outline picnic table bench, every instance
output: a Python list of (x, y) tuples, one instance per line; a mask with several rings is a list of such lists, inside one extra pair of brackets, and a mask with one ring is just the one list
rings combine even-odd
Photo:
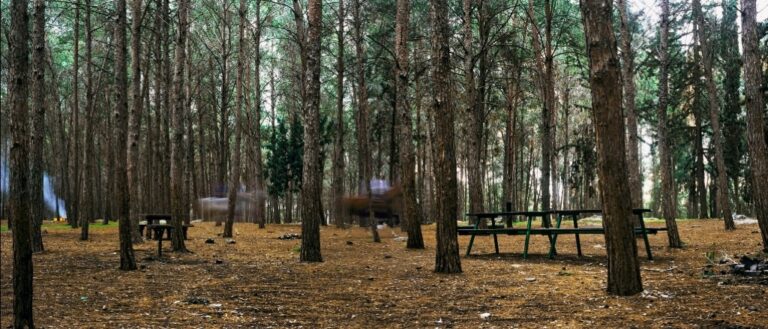
[[(585, 209), (583, 210), (564, 210), (540, 211), (516, 211), (481, 213), (470, 213), (466, 216), (476, 218), (475, 225), (471, 226), (462, 226), (458, 228), (458, 235), (471, 235), (466, 254), (470, 255), (475, 237), (479, 235), (493, 235), (495, 252), (499, 254), (498, 239), (498, 234), (515, 235), (525, 235), (525, 241), (523, 257), (527, 259), (530, 239), (530, 235), (544, 235), (549, 238), (550, 246), (549, 257), (553, 258), (556, 253), (557, 236), (564, 234), (575, 234), (578, 255), (582, 257), (580, 234), (604, 234), (604, 227), (578, 227), (579, 216), (585, 214), (598, 214), (603, 212), (599, 209)], [(639, 217), (640, 226), (635, 228), (634, 232), (637, 237), (643, 237), (648, 259), (652, 260), (652, 254), (647, 236), (649, 234), (656, 234), (661, 231), (666, 231), (666, 227), (658, 227), (646, 228), (642, 214), (651, 210), (647, 209), (633, 209), (633, 213)], [(501, 217), (511, 218), (518, 216), (525, 216), (527, 224), (525, 228), (510, 226), (497, 227), (495, 219)], [(546, 216), (551, 214), (557, 215), (555, 227), (532, 228), (533, 218)], [(573, 221), (573, 228), (568, 228), (561, 227), (563, 217), (570, 217)], [(478, 228), (482, 219), (491, 219), (491, 224), (489, 228)]]

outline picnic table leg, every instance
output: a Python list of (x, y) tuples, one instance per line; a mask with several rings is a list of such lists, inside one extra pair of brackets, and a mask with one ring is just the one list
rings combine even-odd
[[(582, 253), (580, 241), (580, 236), (577, 232), (575, 235), (577, 250), (577, 252), (579, 257), (582, 257)], [(574, 227), (574, 228), (578, 228), (578, 221), (577, 216), (576, 214), (572, 215), (572, 216)]]
[(472, 248), (475, 237), (475, 233), (472, 233), (467, 249), (466, 254), (466, 256), (469, 256)]
[[(559, 234), (554, 234), (554, 236), (550, 238), (550, 245), (549, 258), (552, 259), (556, 253), (556, 243), (558, 235)], [(562, 214), (558, 214), (556, 224), (556, 228), (561, 228)]]
[[(498, 243), (497, 234), (494, 233), (493, 236), (494, 240), (495, 252), (497, 254), (499, 254), (499, 248)], [(491, 221), (491, 227), (495, 229), (496, 227), (495, 222), (495, 218), (492, 218)]]
[(158, 258), (161, 258), (162, 256), (162, 242), (163, 230), (162, 228), (158, 228), (156, 229), (155, 230), (155, 237), (157, 238), (158, 242)]
[[(473, 232), (470, 239), (466, 253), (466, 256), (469, 256), (471, 251), (476, 234), (476, 232)], [(474, 230), (478, 230), (478, 226), (479, 220), (474, 223)]]
[(646, 248), (648, 260), (653, 260), (652, 253), (649, 242), (647, 234), (647, 231), (644, 223), (644, 219), (642, 213), (638, 213), (638, 214), (640, 221), (641, 232), (644, 242)]
[(525, 241), (523, 257), (525, 259), (527, 259), (528, 254), (529, 242), (531, 230), (532, 220), (532, 216), (528, 215), (526, 234)]

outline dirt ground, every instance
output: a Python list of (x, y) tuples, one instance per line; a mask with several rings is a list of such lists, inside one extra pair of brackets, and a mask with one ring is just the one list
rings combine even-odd
[[(396, 328), (522, 328), (639, 327), (768, 328), (768, 284), (735, 280), (729, 275), (704, 276), (707, 252), (734, 258), (760, 250), (757, 224), (739, 226), (735, 232), (724, 232), (720, 221), (680, 221), (680, 230), (687, 247), (678, 251), (666, 248), (666, 233), (651, 237), (655, 261), (641, 260), (644, 293), (631, 297), (614, 297), (606, 295), (606, 259), (602, 236), (581, 236), (585, 257), (577, 258), (573, 236), (559, 237), (557, 258), (547, 259), (547, 238), (532, 236), (531, 258), (522, 259), (523, 236), (499, 236), (502, 255), (494, 255), (491, 237), (478, 237), (471, 257), (463, 256), (469, 237), (460, 237), (463, 275), (433, 274), (435, 251), (435, 225), (423, 226), (427, 250), (407, 250), (399, 228), (381, 230), (383, 243), (372, 243), (368, 231), (361, 228), (342, 230), (326, 226), (321, 230), (323, 263), (298, 263), (299, 240), (277, 240), (280, 235), (301, 232), (298, 225), (272, 225), (260, 231), (254, 224), (235, 224), (236, 244), (227, 244), (218, 234), (222, 228), (203, 222), (190, 229), (189, 254), (164, 253), (164, 259), (155, 260), (157, 244), (154, 240), (135, 247), (140, 271), (120, 272), (116, 227), (91, 229), (92, 241), (80, 242), (77, 230), (49, 230), (44, 236), (47, 252), (35, 255), (35, 319), (38, 326), (48, 328), (279, 328), (291, 327)], [(0, 321), (3, 329), (12, 323), (12, 240), (9, 232), (0, 233), (2, 252)], [(204, 243), (210, 237), (215, 243)], [(163, 241), (168, 252), (169, 241)]]

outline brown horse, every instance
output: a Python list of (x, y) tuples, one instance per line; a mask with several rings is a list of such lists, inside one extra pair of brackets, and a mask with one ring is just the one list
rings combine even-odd
[(385, 222), (391, 226), (399, 225), (399, 216), (401, 205), (401, 198), (402, 192), (401, 187), (396, 185), (391, 188), (381, 195), (373, 195), (370, 199), (366, 196), (345, 197), (341, 199), (342, 208), (345, 215), (349, 216), (354, 215), (360, 217), (360, 226), (367, 226), (369, 214), (369, 202), (373, 212), (373, 216), (381, 223)]

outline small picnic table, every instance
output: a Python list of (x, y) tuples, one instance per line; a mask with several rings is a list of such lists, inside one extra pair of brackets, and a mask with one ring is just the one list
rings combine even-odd
[[(515, 211), (480, 213), (470, 213), (466, 215), (477, 219), (473, 226), (458, 227), (458, 235), (471, 235), (466, 254), (469, 257), (476, 235), (493, 235), (495, 252), (499, 253), (497, 234), (518, 235), (525, 235), (525, 241), (523, 257), (527, 259), (530, 239), (530, 235), (545, 235), (549, 238), (550, 246), (549, 257), (553, 258), (556, 253), (556, 244), (558, 235), (567, 234), (574, 234), (576, 238), (578, 256), (582, 256), (580, 239), (579, 234), (604, 234), (604, 227), (578, 227), (579, 216), (585, 214), (598, 214), (603, 212), (599, 209), (585, 209), (581, 210), (524, 211)], [(651, 211), (648, 209), (633, 209), (633, 213), (639, 217), (640, 227), (635, 228), (634, 233), (643, 237), (647, 253), (648, 259), (653, 259), (647, 234), (655, 234), (659, 231), (665, 231), (667, 228), (646, 228), (643, 219), (643, 213)], [(512, 225), (507, 227), (500, 227), (496, 225), (496, 219), (502, 217), (511, 218), (517, 216), (526, 216), (526, 228), (516, 228)], [(556, 227), (532, 228), (532, 222), (535, 217), (543, 217), (552, 214), (557, 215)], [(574, 224), (573, 228), (561, 228), (563, 217), (570, 217)], [(479, 224), (483, 219), (491, 219), (491, 224), (489, 228), (480, 228)]]

